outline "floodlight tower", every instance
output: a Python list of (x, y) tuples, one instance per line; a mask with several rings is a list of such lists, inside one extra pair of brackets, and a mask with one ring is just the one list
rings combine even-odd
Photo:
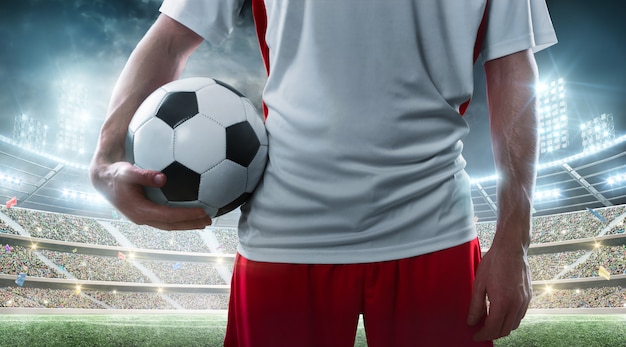
[(569, 145), (569, 136), (567, 107), (566, 90), (566, 84), (563, 78), (559, 78), (546, 84), (540, 84), (537, 88), (538, 112), (539, 127), (538, 131), (539, 135), (539, 145), (540, 155), (551, 153), (567, 148)]
[(82, 85), (64, 80), (61, 84), (60, 91), (60, 102), (57, 135), (57, 149), (60, 154), (69, 154), (67, 153), (82, 154), (85, 152), (87, 119), (87, 108), (88, 104), (87, 89)]
[(614, 115), (605, 113), (593, 118), (590, 120), (581, 124), (581, 133), (584, 151), (597, 151), (609, 145), (615, 138), (615, 130), (613, 116)]
[(46, 143), (48, 128), (44, 123), (25, 114), (20, 114), (15, 117), (13, 132), (13, 139), (18, 146), (36, 151), (44, 151)]

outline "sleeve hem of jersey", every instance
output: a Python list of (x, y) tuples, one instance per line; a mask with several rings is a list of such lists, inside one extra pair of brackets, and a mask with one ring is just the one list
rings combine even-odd
[(558, 42), (553, 32), (549, 32), (543, 34), (529, 35), (525, 37), (514, 40), (507, 41), (490, 48), (483, 50), (481, 54), (484, 62), (502, 57), (531, 48), (534, 54), (553, 45)]
[(184, 14), (179, 10), (167, 6), (168, 2), (164, 2), (159, 10), (162, 14), (166, 15), (172, 19), (183, 25), (197, 34), (207, 41), (214, 45), (219, 45), (224, 42), (232, 30), (213, 30), (208, 32), (203, 30), (205, 18), (198, 17), (192, 14)]

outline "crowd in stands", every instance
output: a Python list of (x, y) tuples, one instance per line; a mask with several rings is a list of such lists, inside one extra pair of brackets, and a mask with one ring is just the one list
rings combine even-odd
[(37, 252), (33, 251), (32, 249), (19, 246), (14, 246), (6, 245), (0, 249), (0, 274), (17, 275), (21, 273), (27, 273), (27, 276), (49, 278), (64, 278), (42, 261)]
[(15, 208), (5, 209), (5, 208), (0, 211), (16, 222), (27, 232), (33, 237), (62, 241), (113, 246), (119, 246), (119, 244), (113, 236), (109, 233), (94, 219), (85, 217), (70, 215)]
[(619, 287), (601, 287), (597, 288), (592, 288), (572, 290), (548, 290), (538, 293), (535, 292), (529, 308), (534, 309), (561, 308), (609, 308), (626, 307), (626, 289)]
[(607, 235), (618, 235), (622, 234), (622, 236), (625, 232), (626, 226), (624, 225), (624, 221), (622, 220), (610, 229), (607, 233)]
[[(592, 210), (593, 211), (586, 210), (550, 216), (542, 216), (532, 218), (532, 231), (531, 244), (563, 241), (594, 237), (599, 235), (602, 230), (606, 227), (610, 228), (608, 234), (616, 234), (624, 229), (623, 220), (623, 215), (615, 227), (609, 227), (608, 224), (626, 212), (626, 205), (615, 206), (615, 207)], [(476, 225), (480, 243), (483, 249), (488, 249), (495, 234), (495, 222), (479, 222)], [(597, 213), (602, 219), (598, 218), (594, 213)]]
[(601, 247), (592, 252), (587, 260), (583, 263), (576, 266), (572, 271), (570, 278), (578, 278), (595, 277), (599, 276), (599, 267), (602, 266), (612, 274), (617, 275), (626, 274), (626, 245), (619, 246), (607, 246)]
[(140, 293), (117, 291), (110, 292), (92, 291), (85, 291), (85, 294), (95, 299), (100, 303), (98, 308), (129, 309), (174, 309), (174, 307), (166, 301), (160, 293)]
[(70, 273), (76, 278), (80, 280), (105, 281), (136, 282), (142, 283), (151, 281), (137, 267), (133, 266), (130, 262), (114, 257), (68, 253), (46, 250), (42, 250), (41, 253), (56, 264), (60, 268), (61, 272), (64, 270)]
[(221, 229), (214, 229), (213, 231), (216, 237), (220, 241), (221, 250), (226, 254), (235, 254), (237, 250), (238, 241), (237, 230), (220, 228)]
[(104, 308), (86, 296), (71, 290), (62, 290), (20, 287), (19, 286), (0, 288), (0, 307), (14, 307), (37, 308)]
[(166, 231), (157, 229), (143, 225), (138, 225), (127, 222), (114, 222), (113, 225), (128, 239), (138, 248), (165, 250), (176, 251), (209, 253), (210, 250), (201, 237), (199, 233), (203, 231)]
[(18, 234), (12, 227), (7, 224), (4, 220), (0, 219), (0, 233), (14, 234)]
[[(154, 282), (174, 284), (228, 285), (232, 264), (213, 264), (196, 262), (128, 259), (111, 256), (101, 256), (32, 249), (14, 245), (3, 245), (0, 249), (0, 274), (17, 275), (25, 272), (27, 279), (35, 277), (144, 283)], [(114, 227), (118, 233), (111, 232), (96, 219), (15, 208), (6, 209), (0, 206), (0, 213), (14, 221), (32, 236), (57, 240), (111, 246), (119, 246), (125, 243), (115, 238), (122, 235), (137, 248), (173, 251), (210, 253), (209, 240), (217, 240), (218, 246), (215, 252), (229, 254), (236, 253), (237, 235), (235, 230), (227, 228), (209, 228), (199, 231), (163, 231), (118, 220), (106, 222)], [(228, 300), (228, 294), (143, 293), (88, 291), (78, 293), (70, 290), (31, 288), (26, 285), (0, 288), (0, 307), (65, 307), (88, 308), (163, 309), (174, 309), (173, 302), (186, 309), (226, 309)], [(528, 256), (533, 281), (556, 279), (598, 277), (600, 265), (612, 275), (626, 274), (626, 245), (616, 246), (602, 246), (596, 249)], [(618, 235), (623, 233), (623, 219), (626, 214), (626, 205), (596, 210), (533, 218), (533, 243), (553, 242), (598, 236), (605, 233)], [(626, 292), (620, 286), (535, 293), (530, 308), (581, 307), (626, 307)], [(483, 249), (489, 248), (495, 229), (494, 222), (480, 222), (476, 225)], [(5, 221), (0, 219), (0, 233), (20, 234)]]
[(557, 274), (558, 274), (571, 264), (584, 255), (586, 252), (582, 250), (577, 251), (551, 254), (532, 255), (527, 258), (531, 269), (531, 278), (533, 281), (542, 280), (549, 280), (554, 279)]
[[(217, 269), (216, 265), (204, 263), (185, 262), (149, 261), (142, 260), (141, 263), (143, 265), (155, 274), (165, 283), (176, 284), (198, 284), (221, 285), (230, 284), (220, 274)], [(228, 273), (232, 273), (232, 264), (228, 265), (224, 264)]]
[(172, 298), (186, 309), (198, 309), (219, 310), (223, 310), (227, 309), (228, 305), (229, 297), (227, 294), (168, 294), (168, 296)]

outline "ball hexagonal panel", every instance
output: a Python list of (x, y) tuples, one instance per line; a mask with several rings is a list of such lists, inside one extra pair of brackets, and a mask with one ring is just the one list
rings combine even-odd
[(230, 203), (243, 193), (245, 190), (247, 178), (247, 169), (229, 160), (224, 160), (218, 165), (207, 172), (203, 173), (201, 177), (199, 199), (202, 202), (212, 206), (220, 208)]
[(129, 124), (129, 131), (134, 132), (143, 124), (154, 116), (161, 103), (163, 98), (167, 93), (163, 88), (159, 88), (147, 97), (138, 108), (132, 118)]
[(134, 134), (133, 151), (133, 157), (137, 166), (145, 169), (161, 171), (174, 161), (173, 140), (174, 130), (158, 118), (151, 118), (140, 127)]
[(216, 165), (226, 158), (226, 132), (224, 128), (211, 119), (203, 115), (199, 114), (184, 122), (175, 129), (174, 134), (174, 156), (176, 160), (193, 170), (199, 173), (203, 173)]
[(255, 156), (259, 148), (260, 144), (255, 132), (252, 128), (249, 122), (245, 121), (230, 126), (226, 128), (226, 158), (245, 167), (248, 166)]
[(230, 90), (220, 85), (215, 84), (201, 89), (197, 91), (198, 108), (199, 112), (209, 117), (225, 127), (246, 120), (246, 115), (242, 103), (241, 98)]
[(198, 199), (198, 195), (200, 180), (200, 174), (190, 169), (176, 161), (161, 171), (166, 175), (166, 184), (160, 188), (166, 198), (170, 201), (193, 201)]
[(157, 111), (155, 117), (161, 119), (171, 127), (174, 128), (181, 124), (198, 113), (198, 104), (195, 92), (185, 91), (175, 92), (167, 93), (163, 98), (162, 102)]

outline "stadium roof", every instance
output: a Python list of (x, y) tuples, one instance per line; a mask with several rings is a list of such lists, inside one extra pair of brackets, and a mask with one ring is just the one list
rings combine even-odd
[[(32, 152), (18, 147), (9, 139), (0, 136), (0, 202), (7, 201), (13, 197), (17, 197), (17, 206), (31, 209), (109, 219), (119, 218), (113, 207), (100, 197), (90, 184), (86, 167), (67, 162), (53, 156)], [(536, 192), (543, 192), (544, 199), (536, 198), (534, 206), (536, 216), (556, 214), (583, 210), (587, 208), (598, 208), (626, 203), (626, 135), (615, 140), (613, 145), (595, 153), (582, 153), (549, 163), (542, 163), (538, 173)], [(473, 179), (472, 196), (476, 215), (481, 222), (495, 220), (497, 207), (496, 188), (497, 179), (495, 175), (491, 177)], [(238, 209), (217, 219), (214, 224), (215, 227), (235, 227), (238, 220)], [(608, 180), (611, 177), (619, 177), (611, 185)]]
[[(539, 164), (535, 193), (534, 210), (534, 216), (550, 215), (625, 204), (626, 200), (626, 135), (618, 138), (612, 144), (596, 152), (583, 152), (566, 158)], [(495, 220), (497, 207), (496, 188), (497, 179), (495, 175), (491, 177), (474, 179), (472, 189), (472, 197), (476, 215), (480, 221), (490, 221)]]

